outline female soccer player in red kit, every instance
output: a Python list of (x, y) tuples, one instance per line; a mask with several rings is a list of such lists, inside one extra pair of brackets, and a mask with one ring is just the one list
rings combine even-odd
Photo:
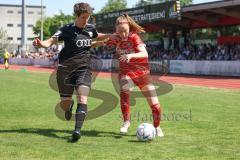
[(129, 100), (130, 96), (130, 92), (133, 90), (134, 84), (137, 85), (142, 92), (144, 96), (145, 96), (152, 111), (153, 119), (153, 124), (156, 129), (157, 136), (163, 137), (164, 135), (160, 127), (161, 113), (161, 107), (159, 103), (155, 88), (152, 84), (150, 78), (150, 70), (148, 60), (148, 54), (146, 50), (145, 45), (140, 38), (138, 34), (145, 32), (143, 28), (136, 23), (131, 17), (126, 14), (123, 14), (117, 18), (116, 23), (116, 34), (113, 35), (111, 39), (116, 47), (116, 54), (119, 60), (120, 71), (119, 73), (120, 95), (120, 101), (121, 109), (124, 121), (123, 125), (120, 129), (120, 133), (126, 134), (128, 129), (130, 126), (130, 104)]

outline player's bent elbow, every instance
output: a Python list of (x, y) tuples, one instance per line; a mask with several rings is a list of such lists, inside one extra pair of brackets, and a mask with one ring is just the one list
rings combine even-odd
[(144, 54), (146, 58), (148, 58), (148, 54), (146, 50), (144, 53)]

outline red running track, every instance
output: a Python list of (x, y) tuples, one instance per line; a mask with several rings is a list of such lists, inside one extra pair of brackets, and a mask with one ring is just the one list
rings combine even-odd
[[(171, 84), (178, 84), (185, 85), (198, 86), (214, 88), (228, 89), (235, 90), (240, 90), (240, 77), (233, 77), (213, 76), (202, 76), (182, 75), (171, 75), (159, 76), (155, 75), (154, 74), (153, 79), (165, 81)], [(54, 71), (54, 68), (45, 68), (34, 66), (25, 66), (11, 65), (9, 69), (12, 70), (23, 70), (35, 72), (46, 72), (50, 73)], [(111, 73), (103, 72), (99, 73), (98, 72), (98, 76), (104, 78), (109, 78), (111, 77)], [(0, 65), (0, 69), (4, 69), (4, 65)]]

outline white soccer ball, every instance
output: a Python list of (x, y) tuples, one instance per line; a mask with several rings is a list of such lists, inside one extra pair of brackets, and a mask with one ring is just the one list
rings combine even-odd
[(156, 131), (155, 127), (151, 124), (147, 123), (143, 123), (139, 125), (136, 132), (136, 135), (139, 141), (150, 141), (154, 139), (156, 135)]

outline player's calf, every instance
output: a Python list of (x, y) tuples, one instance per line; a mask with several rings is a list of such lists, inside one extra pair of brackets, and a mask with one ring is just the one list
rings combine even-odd
[(74, 101), (70, 99), (65, 99), (67, 100), (63, 100), (60, 102), (60, 106), (65, 112), (65, 118), (66, 120), (70, 120), (72, 116), (72, 109), (74, 105)]

